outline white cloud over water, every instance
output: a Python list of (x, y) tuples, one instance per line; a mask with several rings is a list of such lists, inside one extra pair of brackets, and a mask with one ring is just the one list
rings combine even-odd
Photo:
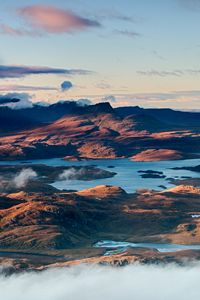
[(172, 266), (149, 266), (133, 265), (123, 268), (89, 267), (89, 266), (47, 271), (39, 273), (26, 273), (19, 275), (14, 275), (10, 277), (0, 277), (1, 300), (68, 300), (131, 300), (179, 300), (200, 299), (199, 279), (200, 265), (187, 267)]

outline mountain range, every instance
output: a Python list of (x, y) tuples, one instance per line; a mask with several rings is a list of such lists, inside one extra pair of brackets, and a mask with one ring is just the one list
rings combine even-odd
[(200, 113), (175, 111), (170, 109), (146, 109), (138, 107), (123, 107), (113, 108), (108, 102), (85, 106), (80, 106), (75, 102), (65, 101), (47, 106), (35, 105), (31, 108), (21, 109), (16, 110), (6, 107), (0, 107), (0, 160), (19, 159), (31, 159), (42, 158), (65, 157), (69, 159), (91, 159), (125, 157), (133, 157), (139, 153), (144, 153), (148, 150), (162, 149), (162, 155), (167, 151), (173, 150), (175, 154), (171, 159), (176, 159), (177, 155), (181, 158), (187, 158), (194, 157), (193, 152), (200, 152)]

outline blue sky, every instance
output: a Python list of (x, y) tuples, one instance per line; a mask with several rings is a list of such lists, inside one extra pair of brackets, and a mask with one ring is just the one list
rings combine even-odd
[[(200, 72), (200, 40), (198, 36), (200, 21), (200, 0), (170, 0), (166, 1), (154, 0), (108, 0), (74, 0), (42, 1), (8, 0), (0, 5), (0, 36), (1, 40), (0, 57), (0, 64), (4, 66), (47, 67), (51, 68), (88, 70), (92, 72), (85, 74), (58, 74), (53, 72), (49, 74), (43, 73), (8, 76), (0, 69), (1, 82), (0, 87), (1, 94), (12, 92), (24, 92), (29, 93), (34, 101), (44, 101), (53, 102), (63, 99), (70, 99), (87, 98), (94, 102), (101, 101), (111, 95), (112, 105), (139, 105), (147, 107), (169, 107), (185, 109), (200, 109), (200, 90), (199, 86)], [(65, 81), (71, 81), (70, 89), (62, 90), (59, 86)], [(58, 29), (59, 14), (64, 18), (72, 20), (70, 24), (64, 21)]]

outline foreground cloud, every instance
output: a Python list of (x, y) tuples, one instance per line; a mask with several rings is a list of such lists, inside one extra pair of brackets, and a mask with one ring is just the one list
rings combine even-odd
[(79, 69), (70, 69), (54, 68), (41, 66), (37, 66), (9, 65), (0, 65), (0, 78), (17, 78), (24, 77), (30, 75), (47, 75), (51, 74), (60, 75), (87, 75), (92, 73), (91, 71)]
[(161, 299), (179, 300), (200, 299), (199, 278), (200, 266), (187, 267), (169, 266), (148, 266), (134, 265), (123, 268), (95, 267), (89, 266), (47, 271), (40, 273), (26, 273), (19, 275), (14, 275), (10, 277), (0, 277), (0, 284), (1, 296), (3, 300), (33, 300), (37, 299), (50, 300), (100, 300), (104, 299), (119, 300), (123, 299), (130, 300), (163, 300)]
[(101, 26), (98, 21), (83, 17), (76, 14), (70, 11), (51, 6), (41, 5), (35, 5), (31, 6), (27, 6), (19, 9), (18, 11), (21, 17), (25, 18), (31, 25), (34, 28), (44, 31), (48, 33), (68, 33), (76, 31), (84, 30), (91, 27), (99, 27)]

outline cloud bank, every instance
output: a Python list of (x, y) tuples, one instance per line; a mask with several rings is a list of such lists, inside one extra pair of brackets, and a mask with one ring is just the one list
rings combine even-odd
[(130, 300), (181, 300), (200, 299), (199, 278), (200, 265), (189, 267), (167, 266), (151, 266), (133, 265), (123, 268), (95, 267), (88, 266), (82, 267), (76, 267), (64, 269), (47, 271), (40, 273), (26, 273), (19, 275), (14, 275), (10, 277), (0, 277), (0, 282), (1, 298), (4, 300), (34, 300), (38, 299), (49, 300), (100, 300), (104, 299), (119, 300), (123, 299)]

